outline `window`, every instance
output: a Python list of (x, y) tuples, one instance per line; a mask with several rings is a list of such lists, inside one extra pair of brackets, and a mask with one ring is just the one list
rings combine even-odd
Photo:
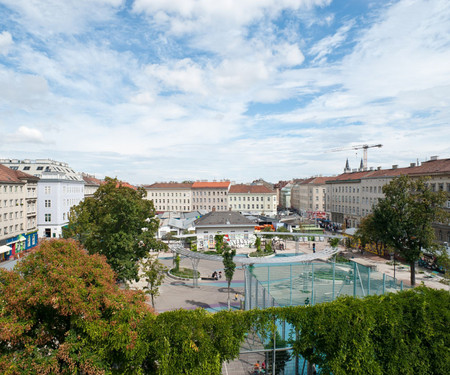
[(50, 208), (51, 206), (51, 200), (45, 200), (45, 206), (46, 208)]
[(43, 170), (43, 166), (39, 166), (38, 165), (37, 170)]
[(44, 217), (45, 221), (46, 222), (50, 222), (51, 220), (51, 214), (45, 214), (45, 219)]
[(46, 194), (50, 194), (51, 190), (51, 187), (49, 186), (45, 186), (44, 189), (44, 193)]
[(30, 170), (30, 166), (26, 166), (22, 169), (25, 170)]

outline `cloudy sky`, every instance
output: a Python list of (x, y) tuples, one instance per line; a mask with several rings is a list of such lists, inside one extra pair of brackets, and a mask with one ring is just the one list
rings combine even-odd
[[(0, 0), (0, 158), (48, 158), (69, 163), (75, 169), (99, 176), (115, 176), (136, 184), (189, 179), (229, 179), (245, 182), (261, 177), (271, 181), (321, 174), (328, 175), (341, 173), (347, 157), (353, 169), (359, 166), (363, 150), (348, 150), (351, 146), (382, 143), (384, 147), (369, 149), (369, 166), (407, 165), (437, 155), (441, 158), (450, 158), (450, 0), (63, 0)], [(331, 153), (336, 148), (347, 149)]]

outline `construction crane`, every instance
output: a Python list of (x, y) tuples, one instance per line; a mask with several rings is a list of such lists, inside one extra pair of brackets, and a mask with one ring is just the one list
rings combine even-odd
[(363, 169), (367, 169), (367, 149), (370, 148), (381, 148), (382, 146), (382, 144), (370, 145), (365, 144), (363, 145), (358, 145), (345, 148), (342, 148), (332, 149), (331, 152), (335, 152), (349, 150), (356, 150), (363, 149)]

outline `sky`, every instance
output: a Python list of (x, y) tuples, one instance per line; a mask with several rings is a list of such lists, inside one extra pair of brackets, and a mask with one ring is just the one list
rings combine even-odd
[(272, 182), (316, 175), (342, 174), (347, 157), (351, 168), (358, 168), (364, 152), (352, 146), (382, 144), (381, 148), (368, 148), (368, 166), (390, 168), (394, 163), (403, 166), (435, 156), (450, 158), (450, 1), (443, 0), (66, 0), (0, 0), (0, 159), (51, 159), (66, 162), (76, 170), (100, 177), (111, 176), (135, 184), (169, 181), (229, 179), (238, 182), (249, 182), (260, 177)]

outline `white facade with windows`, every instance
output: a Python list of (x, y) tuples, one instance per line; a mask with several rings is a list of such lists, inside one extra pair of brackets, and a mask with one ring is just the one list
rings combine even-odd
[(72, 206), (77, 205), (84, 199), (84, 181), (81, 175), (77, 173), (65, 163), (46, 159), (29, 160), (5, 159), (1, 159), (0, 163), (4, 164), (11, 169), (35, 175), (40, 178), (37, 184), (37, 225), (39, 237), (45, 237), (58, 238), (62, 236), (62, 228), (68, 224), (70, 209)]

